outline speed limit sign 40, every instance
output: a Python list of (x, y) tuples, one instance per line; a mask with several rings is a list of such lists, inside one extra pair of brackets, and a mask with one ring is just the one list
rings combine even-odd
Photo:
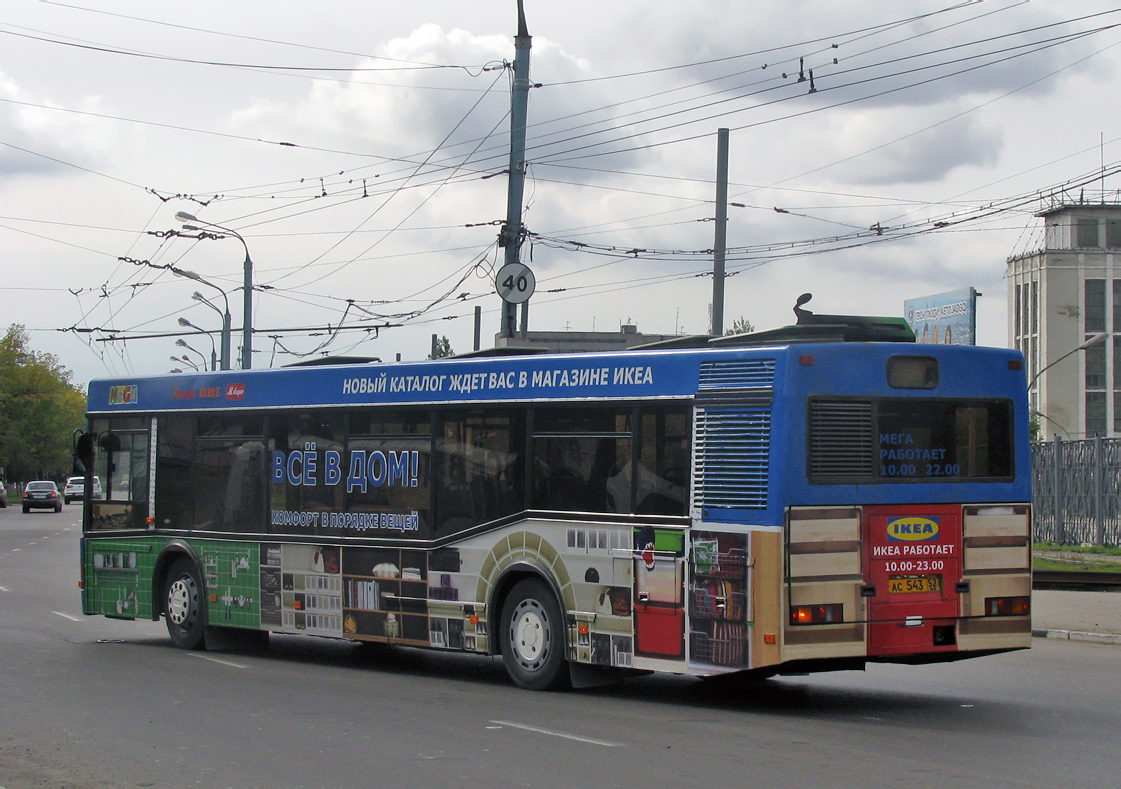
[(498, 272), (495, 282), (497, 293), (504, 300), (511, 303), (521, 303), (526, 301), (533, 295), (535, 288), (535, 278), (530, 268), (521, 263), (510, 263), (503, 266)]

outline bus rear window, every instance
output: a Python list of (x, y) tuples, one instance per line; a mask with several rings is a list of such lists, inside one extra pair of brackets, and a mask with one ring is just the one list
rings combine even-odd
[(809, 479), (816, 483), (893, 481), (922, 481), (1008, 478), (1012, 477), (1012, 409), (1009, 401), (948, 400), (919, 398), (851, 399), (814, 398), (810, 404), (809, 445)]

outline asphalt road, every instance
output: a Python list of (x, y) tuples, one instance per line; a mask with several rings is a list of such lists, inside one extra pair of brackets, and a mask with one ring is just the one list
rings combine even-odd
[(647, 677), (597, 691), (544, 694), (517, 690), (508, 683), (497, 660), (404, 649), (381, 648), (300, 637), (278, 637), (262, 652), (190, 653), (173, 648), (161, 622), (122, 622), (81, 615), (77, 586), (80, 507), (72, 505), (62, 513), (0, 511), (0, 786), (681, 786), (788, 785), (869, 786), (998, 785), (1115, 786), (1121, 742), (1121, 647), (1039, 640), (1030, 651), (938, 666), (889, 666), (740, 685), (669, 676)]

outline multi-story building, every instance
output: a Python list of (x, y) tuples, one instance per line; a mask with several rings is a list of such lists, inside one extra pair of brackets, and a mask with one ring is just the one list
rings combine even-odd
[(1068, 439), (1121, 435), (1121, 199), (1107, 201), (1102, 195), (1099, 203), (1056, 199), (1037, 215), (1044, 220), (1044, 239), (1042, 249), (1007, 260), (1009, 338), (1025, 354), (1031, 406), (1041, 423), (1041, 436), (1059, 434)]

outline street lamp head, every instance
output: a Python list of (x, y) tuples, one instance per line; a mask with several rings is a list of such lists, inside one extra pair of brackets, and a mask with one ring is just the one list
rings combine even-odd
[(178, 320), (178, 324), (182, 327), (197, 328), (191, 322), (181, 316)]
[(198, 281), (202, 281), (201, 276), (195, 272), (178, 268), (172, 268), (173, 273), (179, 276)]
[(1109, 335), (1103, 332), (1098, 334), (1084, 342), (1078, 349), (1087, 349), (1095, 346), (1105, 341)]
[(175, 220), (181, 223), (195, 222), (198, 221), (195, 216), (185, 211), (180, 211), (175, 214)]
[(175, 345), (181, 347), (189, 347), (185, 340), (181, 339), (176, 340)]

